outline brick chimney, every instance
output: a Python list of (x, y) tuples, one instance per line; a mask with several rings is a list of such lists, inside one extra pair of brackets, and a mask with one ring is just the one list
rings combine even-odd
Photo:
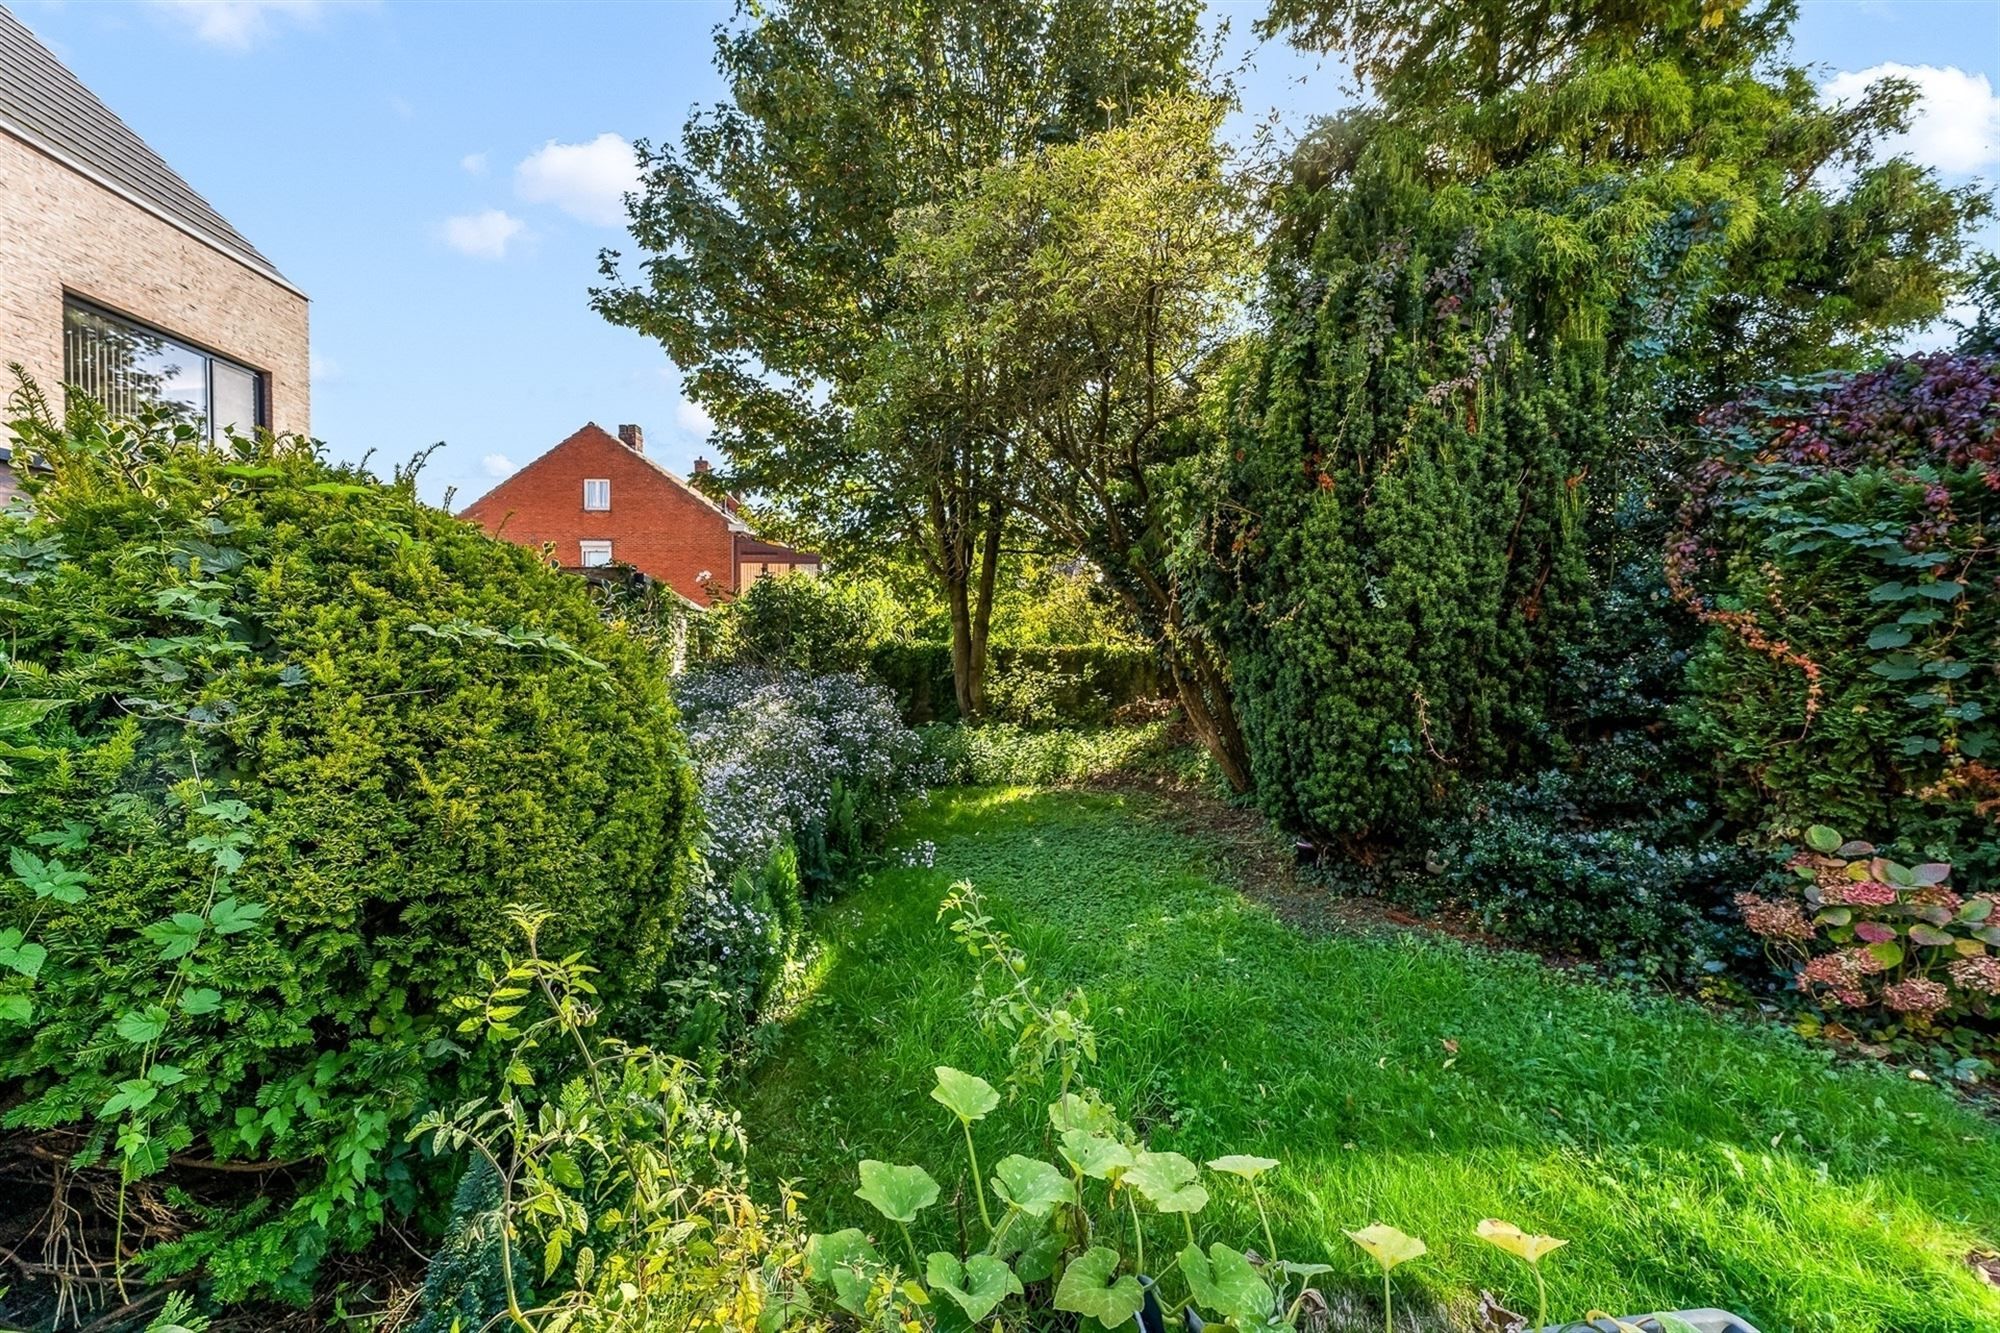
[(706, 474), (711, 471), (711, 466), (708, 460), (704, 457), (697, 457), (693, 463), (693, 470), (696, 475)]
[(635, 424), (620, 424), (617, 429), (617, 436), (622, 443), (634, 452), (643, 454), (644, 450), (643, 432), (640, 426)]

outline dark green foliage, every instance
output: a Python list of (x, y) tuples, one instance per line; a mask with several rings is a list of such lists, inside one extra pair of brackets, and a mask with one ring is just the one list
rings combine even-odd
[(1948, 860), (1976, 880), (2000, 868), (1991, 802), (2000, 797), (2000, 696), (1994, 688), (2000, 609), (1990, 565), (2000, 474), (2000, 361), (1940, 355), (1901, 362), (1863, 375), (1773, 388), (1713, 414), (1707, 439), (1714, 454), (1700, 475), (1669, 556), (1678, 591), (1712, 627), (1688, 677), (1695, 697), (1683, 715), (1693, 735), (1713, 753), (1728, 807), (1740, 818), (1781, 832), (1821, 821), (1906, 847), (1921, 859)]
[[(1173, 688), (1151, 648), (1109, 644), (1066, 647), (1003, 647), (992, 649), (993, 691), (997, 702), (1029, 693), (1029, 682), (1039, 700), (1036, 718), (1001, 717), (1008, 722), (1066, 726), (1101, 726), (1110, 723), (1122, 710), (1168, 698)], [(951, 688), (951, 653), (946, 643), (893, 644), (878, 649), (870, 656), (870, 672), (893, 691), (910, 722), (953, 721), (959, 718)]]
[(1246, 517), (1222, 523), (1215, 545), (1234, 588), (1223, 606), (1241, 715), (1262, 803), (1280, 820), (1354, 840), (1402, 833), (1457, 780), (1494, 771), (1533, 743), (1547, 706), (1554, 655), (1578, 623), (1590, 582), (1584, 560), (1584, 479), (1608, 454), (1614, 421), (1604, 342), (1585, 333), (1558, 340), (1563, 317), (1531, 279), (1532, 231), (1479, 221), (1446, 198), (1397, 181), (1403, 164), (1385, 156), (1349, 185), (1298, 265), (1278, 268), (1277, 325), (1235, 427), (1229, 511)]
[[(386, 1214), (413, 1205), (424, 1169), (397, 1131), (412, 1113), (457, 1095), (461, 1078), (489, 1078), (488, 1055), (459, 1052), (439, 1002), (471, 985), (474, 961), (503, 948), (507, 904), (545, 904), (556, 948), (591, 946), (611, 1009), (657, 984), (690, 863), (692, 776), (661, 666), (642, 642), (605, 627), (582, 583), (417, 501), (411, 475), (386, 486), (292, 438), (200, 448), (187, 428), (106, 423), (78, 404), (65, 434), (30, 421), (15, 427), (54, 467), (29, 513), (0, 518), (8, 661), (2, 708), (54, 701), (26, 737), (0, 808), (0, 845), (17, 853), (0, 901), (49, 951), (31, 996), (33, 1023), (0, 1025), (0, 1077), (8, 1081), (7, 1127), (75, 1127), (86, 1163), (114, 1154), (132, 1178), (155, 1175), (171, 1156), (293, 1163), (266, 1180), (267, 1200), (154, 1254), (164, 1272), (202, 1261), (224, 1300), (255, 1290), (302, 1295), (323, 1251), (363, 1243)], [(54, 861), (88, 877), (79, 894), (42, 895)]]
[(760, 579), (738, 597), (713, 613), (718, 622), (709, 660), (817, 675), (864, 670), (877, 647), (895, 640), (905, 628), (900, 606), (879, 583), (839, 580), (794, 574)]
[[(426, 1267), (419, 1317), (410, 1333), (457, 1333), (481, 1327), (506, 1309), (506, 1283), (500, 1268), (503, 1258), (497, 1229), (504, 1223), (500, 1208), (502, 1191), (498, 1174), (486, 1157), (472, 1153), (454, 1197), (446, 1237)], [(517, 1286), (526, 1287), (532, 1275), (520, 1253), (512, 1255)]]

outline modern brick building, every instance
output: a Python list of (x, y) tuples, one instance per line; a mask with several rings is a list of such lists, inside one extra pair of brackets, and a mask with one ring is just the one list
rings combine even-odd
[(526, 546), (549, 549), (556, 563), (570, 569), (619, 564), (636, 569), (703, 607), (728, 598), (762, 577), (791, 572), (820, 573), (820, 556), (756, 538), (730, 500), (716, 501), (645, 454), (642, 430), (637, 425), (621, 425), (616, 436), (590, 422), (462, 510), (459, 517), (477, 522), (498, 537)]
[[(63, 65), (13, 14), (0, 7), (0, 367), (18, 361), (59, 411), (63, 384), (75, 385), (122, 412), (148, 400), (172, 403), (217, 431), (226, 425), (303, 432), (309, 428), (308, 299)], [(0, 475), (0, 492), (12, 492), (12, 475)]]

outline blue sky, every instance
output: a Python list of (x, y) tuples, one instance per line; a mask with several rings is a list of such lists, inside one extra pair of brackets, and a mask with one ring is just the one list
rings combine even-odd
[[(313, 299), (313, 431), (345, 458), (373, 449), (382, 466), (441, 439), (423, 485), (432, 500), (455, 486), (460, 506), (583, 423), (642, 423), (653, 454), (683, 472), (702, 447), (700, 413), (680, 399), (677, 375), (655, 343), (601, 322), (586, 304), (599, 248), (621, 244), (617, 199), (630, 139), (672, 137), (693, 105), (718, 98), (709, 33), (729, 4), (331, 3), (320, 0), (144, 0), (116, 3), (5, 0), (68, 65)], [(1887, 64), (1911, 67), (1929, 95), (1908, 149), (1956, 182), (2000, 177), (2000, 0), (1804, 0), (1795, 51), (1838, 89)], [(1211, 4), (1234, 27), (1233, 49), (1255, 63), (1245, 82), (1246, 121), (1273, 109), (1291, 123), (1346, 100), (1340, 75), (1278, 46), (1251, 49), (1247, 33), (1263, 2)]]

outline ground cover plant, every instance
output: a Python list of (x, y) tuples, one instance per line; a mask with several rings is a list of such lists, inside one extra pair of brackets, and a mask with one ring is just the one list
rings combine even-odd
[[(1848, 1065), (1780, 1030), (1718, 1018), (1687, 1005), (1576, 982), (1524, 957), (1488, 954), (1418, 935), (1311, 937), (1220, 886), (1206, 845), (1153, 819), (1142, 797), (991, 790), (954, 793), (911, 822), (906, 836), (936, 843), (933, 864), (889, 869), (820, 919), (827, 941), (803, 1016), (738, 1094), (758, 1177), (797, 1179), (816, 1230), (877, 1229), (883, 1255), (901, 1254), (901, 1238), (856, 1192), (858, 1159), (931, 1164), (941, 1199), (910, 1228), (918, 1251), (952, 1249), (980, 1228), (960, 1122), (930, 1098), (938, 1065), (1004, 1076), (1010, 1039), (981, 1031), (964, 953), (935, 915), (955, 879), (970, 878), (1049, 987), (1085, 989), (1099, 1049), (1091, 1080), (1153, 1149), (1200, 1163), (1233, 1153), (1278, 1161), (1258, 1182), (1279, 1255), (1334, 1267), (1316, 1281), (1359, 1327), (1380, 1326), (1380, 1269), (1341, 1233), (1381, 1222), (1427, 1242), (1431, 1255), (1395, 1270), (1397, 1302), (1430, 1327), (1449, 1327), (1481, 1286), (1532, 1312), (1535, 1280), (1472, 1233), (1488, 1217), (1570, 1242), (1544, 1270), (1551, 1314), (1728, 1305), (1768, 1330), (1967, 1330), (2000, 1317), (2000, 1301), (1964, 1263), (2000, 1229), (2000, 1133), (1975, 1113), (1891, 1070)], [(1046, 1098), (1005, 1098), (977, 1124), (984, 1167), (1013, 1150), (1049, 1160)], [(1222, 1181), (1202, 1214), (1210, 1239), (1261, 1235), (1256, 1201)], [(1141, 1212), (1148, 1256), (1175, 1253), (1186, 1243), (1179, 1221)]]

